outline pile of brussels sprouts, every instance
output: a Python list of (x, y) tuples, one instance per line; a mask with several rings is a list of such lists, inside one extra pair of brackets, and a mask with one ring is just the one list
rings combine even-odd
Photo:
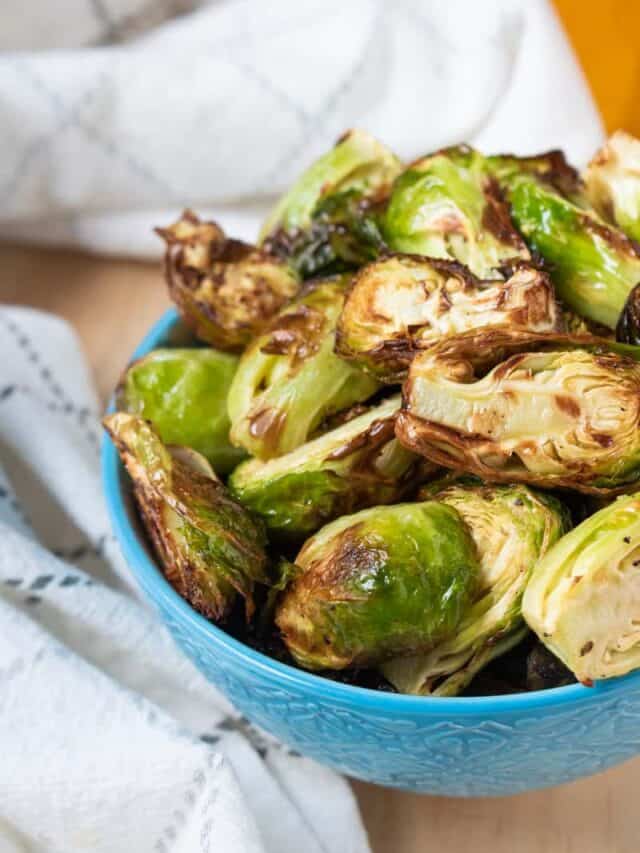
[(104, 420), (128, 471), (142, 520), (169, 582), (203, 615), (282, 659), (335, 678), (421, 695), (451, 695), (532, 689), (622, 675), (640, 666), (640, 286), (640, 145), (639, 141), (617, 132), (580, 176), (557, 151), (526, 158), (484, 155), (464, 145), (445, 149), (406, 165), (369, 134), (352, 130), (305, 172), (273, 209), (255, 246), (228, 238), (218, 225), (188, 213), (160, 233), (166, 242), (166, 276), (171, 296), (195, 338), (188, 348), (159, 349), (130, 365), (117, 389), (117, 409)]

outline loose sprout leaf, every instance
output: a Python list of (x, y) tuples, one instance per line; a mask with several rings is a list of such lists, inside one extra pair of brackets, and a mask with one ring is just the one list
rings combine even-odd
[(187, 323), (200, 340), (225, 350), (239, 351), (260, 332), (275, 313), (296, 294), (299, 284), (297, 276), (285, 262), (254, 246), (228, 238), (216, 223), (200, 221), (191, 211), (185, 211), (180, 220), (167, 228), (157, 228), (157, 233), (166, 241), (165, 273), (170, 295)]
[(459, 261), (479, 278), (497, 278), (504, 264), (515, 259), (527, 260), (531, 257), (527, 246), (513, 225), (499, 185), (488, 168), (488, 161), (478, 152), (465, 145), (443, 150), (414, 162), (396, 179), (384, 220), (383, 235), (390, 248), (397, 251)]
[(523, 601), (524, 618), (543, 643), (584, 683), (625, 674), (640, 667), (640, 494), (621, 497), (580, 524), (558, 542), (537, 565), (528, 584)]
[(622, 229), (631, 238), (640, 243), (640, 141), (629, 134), (618, 130), (595, 155), (585, 172), (586, 193), (590, 202), (603, 218)]
[(526, 264), (516, 266), (506, 280), (480, 280), (459, 263), (408, 255), (392, 255), (369, 264), (355, 275), (338, 324), (336, 339), (337, 353), (353, 360), (370, 373), (388, 381), (402, 377), (415, 354), (429, 347), (442, 338), (476, 328), (487, 329), (499, 327), (520, 328), (536, 332), (558, 331), (562, 325), (561, 313), (557, 305), (553, 288), (546, 274)]
[(483, 336), (472, 334), (444, 342), (413, 360), (403, 396), (403, 407), (396, 424), (396, 432), (402, 443), (436, 463), (476, 474), (489, 481), (521, 482), (602, 494), (629, 491), (640, 477), (640, 365), (620, 352), (637, 357), (638, 348), (590, 337), (542, 336), (506, 331)]
[(308, 440), (326, 418), (372, 396), (379, 387), (378, 383), (355, 366), (339, 358), (334, 352), (336, 322), (343, 305), (347, 279), (342, 277), (316, 281), (308, 285), (300, 296), (274, 318), (267, 330), (250, 345), (242, 356), (229, 393), (228, 408), (232, 425), (230, 436), (233, 443), (244, 448), (252, 455), (262, 459), (268, 459), (290, 452)]
[(522, 598), (528, 578), (536, 562), (568, 528), (568, 514), (558, 501), (520, 485), (483, 485), (476, 482), (455, 481), (440, 488), (437, 482), (423, 490), (425, 496), (455, 508), (467, 525), (477, 549), (480, 565), (475, 594), (454, 635), (445, 639), (423, 654), (396, 658), (382, 665), (382, 673), (400, 692), (424, 695), (450, 696), (459, 694), (485, 665), (520, 642), (527, 630), (522, 617)]
[(614, 329), (631, 289), (640, 282), (640, 248), (621, 231), (608, 224), (592, 211), (580, 208), (539, 179), (527, 174), (516, 174), (507, 181), (507, 197), (511, 206), (512, 217), (533, 251), (537, 253), (548, 263), (551, 276), (559, 296), (569, 307), (584, 317)]
[(302, 445), (288, 454), (265, 462), (256, 459), (248, 460), (235, 470), (228, 483), (232, 493), (241, 503), (262, 517), (271, 534), (279, 538), (298, 539), (315, 531), (334, 518), (369, 506), (386, 504), (406, 498), (417, 484), (424, 481), (435, 468), (400, 445), (394, 435), (394, 426), (401, 400), (398, 394), (351, 420)]
[(433, 502), (427, 502), (366, 509), (328, 524), (306, 542), (295, 561), (301, 571), (283, 595), (276, 614), (276, 623), (291, 654), (300, 665), (309, 669), (339, 669), (374, 665), (396, 655), (420, 651), (454, 633), (467, 606), (476, 582), (478, 562), (473, 541), (463, 520), (454, 508)]
[(191, 447), (207, 458), (217, 474), (226, 475), (244, 458), (245, 453), (231, 445), (228, 436), (230, 425), (226, 407), (227, 394), (238, 363), (238, 356), (206, 348), (177, 349), (157, 349), (130, 365), (123, 376), (117, 391), (117, 405), (119, 409), (151, 421), (163, 442)]
[(352, 130), (339, 139), (335, 146), (312, 165), (280, 200), (261, 230), (261, 244), (269, 252), (287, 260), (304, 278), (338, 271), (358, 265), (376, 256), (385, 247), (378, 224), (378, 206), (388, 195), (392, 182), (401, 169), (401, 164), (394, 154), (370, 135), (362, 131)]
[(248, 616), (253, 610), (253, 590), (256, 583), (269, 584), (265, 536), (262, 524), (251, 516), (248, 511), (232, 499), (203, 456), (188, 448), (166, 447), (148, 422), (131, 414), (119, 412), (105, 417), (104, 424), (119, 452), (133, 483), (135, 497), (148, 533), (155, 547), (168, 579), (196, 610), (217, 621), (221, 621), (229, 614), (238, 593), (245, 598)]

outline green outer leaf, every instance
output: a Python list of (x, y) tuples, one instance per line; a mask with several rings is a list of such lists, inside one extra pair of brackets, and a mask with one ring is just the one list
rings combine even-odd
[[(389, 247), (396, 251), (426, 255), (431, 257), (456, 260), (466, 265), (479, 278), (495, 278), (506, 260), (516, 258), (528, 260), (530, 256), (526, 246), (510, 223), (507, 209), (496, 197), (491, 204), (487, 196), (492, 178), (485, 158), (475, 150), (462, 146), (443, 150), (414, 163), (396, 179), (383, 224), (383, 235)], [(488, 225), (487, 212), (502, 209), (500, 226), (492, 230)]]
[(390, 183), (401, 169), (400, 162), (392, 152), (370, 135), (362, 131), (354, 130), (349, 132), (331, 149), (308, 168), (278, 202), (261, 229), (260, 238), (261, 243), (274, 231), (281, 228), (286, 231), (308, 228), (314, 210), (319, 203), (335, 193), (356, 190), (365, 196), (370, 193), (376, 193), (380, 187)]
[(371, 508), (339, 519), (324, 527), (306, 543), (295, 561), (302, 572), (287, 590), (279, 605), (276, 621), (290, 651), (299, 664), (310, 669), (335, 668), (375, 664), (391, 656), (427, 648), (454, 632), (468, 603), (476, 581), (478, 563), (473, 542), (463, 521), (453, 508), (432, 502)]
[(587, 519), (560, 540), (537, 565), (528, 584), (523, 601), (524, 618), (541, 640), (582, 682), (623, 675), (640, 667), (640, 493), (619, 498)]
[(151, 421), (164, 443), (190, 447), (205, 456), (219, 475), (226, 475), (245, 457), (244, 451), (232, 446), (228, 437), (230, 426), (226, 404), (227, 395), (239, 361), (237, 356), (207, 348), (193, 349), (158, 349), (131, 364), (125, 374), (118, 390), (117, 400), (118, 408)]
[(640, 280), (640, 255), (623, 233), (608, 225), (594, 213), (581, 209), (533, 177), (520, 174), (510, 179), (507, 184), (512, 217), (532, 249), (537, 252), (549, 263), (551, 276), (561, 299), (579, 314), (614, 329), (630, 291)]

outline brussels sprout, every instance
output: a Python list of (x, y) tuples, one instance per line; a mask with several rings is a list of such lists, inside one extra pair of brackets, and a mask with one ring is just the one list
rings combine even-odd
[(520, 173), (507, 181), (508, 195), (513, 219), (530, 246), (550, 264), (550, 272), (559, 296), (569, 307), (585, 317), (614, 329), (631, 289), (640, 281), (640, 249), (622, 232), (607, 224), (593, 212), (582, 209), (534, 177)]
[(636, 346), (640, 345), (640, 284), (637, 284), (630, 292), (619, 318), (616, 328), (616, 340)]
[[(404, 391), (403, 408), (396, 421), (396, 433), (404, 445), (439, 464), (476, 474), (490, 481), (526, 482), (548, 487), (566, 487), (586, 492), (603, 493), (628, 490), (640, 477), (640, 364), (612, 350), (638, 350), (632, 347), (587, 337), (550, 336), (544, 348), (535, 348), (536, 339), (544, 341), (546, 336), (499, 332), (481, 339), (479, 334), (446, 341), (414, 359)], [(478, 374), (502, 358), (506, 359), (478, 379)], [(510, 349), (534, 349), (506, 356)]]
[(300, 665), (309, 669), (343, 669), (349, 667), (375, 665), (390, 657), (427, 649), (454, 632), (468, 604), (474, 589), (478, 568), (475, 546), (466, 525), (455, 509), (435, 501), (365, 509), (353, 515), (339, 518), (324, 527), (305, 543), (296, 560), (299, 573), (284, 593), (276, 613), (276, 623), (291, 654)]
[(339, 321), (336, 336), (336, 349), (341, 356), (356, 360), (363, 369), (388, 381), (401, 378), (416, 353), (429, 347), (440, 338), (472, 329), (503, 326), (545, 332), (559, 329), (562, 321), (551, 284), (546, 274), (528, 265), (519, 265), (506, 281), (481, 281), (459, 263), (409, 255), (392, 255), (370, 264), (356, 274)]
[(238, 594), (244, 597), (248, 618), (253, 610), (253, 590), (256, 583), (268, 583), (266, 541), (263, 526), (230, 497), (204, 457), (189, 448), (166, 447), (148, 422), (137, 416), (120, 412), (106, 416), (103, 423), (117, 448), (133, 482), (135, 498), (148, 534), (155, 548), (167, 578), (181, 595), (197, 610), (209, 618), (220, 622), (228, 615)]
[(530, 255), (526, 245), (512, 224), (498, 184), (489, 172), (487, 160), (480, 154), (467, 146), (459, 146), (441, 151), (413, 163), (396, 179), (384, 220), (383, 235), (390, 248), (398, 251), (456, 260), (465, 265), (479, 278), (497, 278), (505, 262), (516, 258), (528, 260)]
[(327, 417), (371, 396), (379, 387), (376, 381), (334, 354), (335, 326), (344, 301), (346, 278), (334, 278), (310, 283), (298, 298), (275, 318), (264, 333), (255, 340), (242, 356), (229, 393), (228, 408), (232, 426), (230, 436), (233, 443), (243, 447), (256, 457), (266, 459), (287, 453), (304, 443)]
[(523, 157), (507, 154), (491, 156), (487, 158), (488, 169), (499, 182), (507, 181), (512, 178), (523, 173), (537, 178), (554, 188), (562, 195), (577, 203), (583, 204), (583, 188), (578, 171), (568, 163), (563, 152), (557, 148), (537, 155)]
[(117, 408), (150, 420), (164, 443), (188, 446), (202, 454), (212, 465), (217, 474), (226, 475), (241, 461), (245, 454), (230, 444), (228, 437), (230, 425), (226, 405), (227, 394), (238, 363), (238, 356), (206, 348), (198, 349), (181, 349), (158, 349), (132, 363), (125, 372), (117, 391)]
[(622, 131), (617, 131), (610, 138), (603, 148), (596, 153), (585, 173), (586, 192), (590, 201), (602, 217), (618, 226), (631, 238), (640, 242), (640, 140)]
[(584, 683), (589, 684), (596, 680), (622, 675), (640, 667), (640, 493), (620, 498), (586, 520), (561, 539), (536, 566), (529, 581), (523, 600), (523, 613), (527, 622), (546, 646)]
[(295, 539), (313, 532), (336, 517), (376, 504), (387, 504), (404, 498), (417, 483), (425, 480), (429, 472), (421, 458), (402, 447), (394, 436), (394, 426), (401, 399), (396, 395), (361, 415), (282, 456), (265, 462), (256, 459), (248, 460), (234, 471), (229, 481), (230, 491), (241, 503), (263, 518), (269, 530), (276, 536)]
[(361, 264), (375, 257), (384, 246), (377, 222), (377, 204), (386, 198), (394, 179), (401, 169), (401, 163), (391, 151), (365, 132), (353, 130), (346, 133), (333, 148), (312, 165), (280, 200), (262, 228), (261, 243), (267, 251), (285, 259), (305, 278), (323, 273), (336, 272)]
[(166, 241), (165, 272), (170, 296), (177, 306), (183, 318), (200, 340), (225, 350), (240, 350), (259, 333), (273, 315), (296, 294), (299, 285), (297, 277), (287, 264), (264, 251), (246, 243), (228, 238), (216, 223), (200, 221), (191, 211), (185, 211), (180, 220), (167, 228), (157, 228), (157, 233)]
[(520, 485), (488, 486), (462, 483), (447, 485), (439, 491), (437, 483), (425, 491), (432, 499), (453, 507), (467, 524), (477, 548), (480, 564), (476, 593), (453, 636), (447, 638), (422, 655), (397, 658), (382, 665), (382, 673), (400, 692), (427, 695), (457, 695), (489, 661), (520, 642), (527, 630), (521, 612), (522, 597), (529, 576), (536, 562), (562, 534), (568, 525), (568, 513), (557, 501)]

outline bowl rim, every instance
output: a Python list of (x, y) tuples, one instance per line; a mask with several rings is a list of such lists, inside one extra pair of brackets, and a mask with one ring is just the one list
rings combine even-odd
[[(261, 672), (297, 689), (343, 705), (357, 705), (359, 710), (368, 710), (391, 714), (395, 712), (429, 716), (521, 713), (525, 709), (580, 704), (623, 692), (630, 686), (640, 683), (640, 670), (627, 675), (597, 682), (591, 687), (575, 684), (543, 690), (493, 696), (465, 697), (428, 697), (391, 693), (334, 681), (276, 660), (239, 641), (195, 611), (171, 586), (145, 546), (131, 523), (121, 492), (121, 476), (124, 471), (115, 447), (105, 431), (102, 442), (101, 459), (103, 491), (113, 531), (129, 568), (143, 590), (154, 602), (161, 601), (168, 610), (172, 611), (193, 630), (215, 646), (222, 647), (243, 665)], [(180, 317), (175, 309), (169, 309), (150, 329), (130, 357), (128, 364), (162, 345)], [(111, 399), (108, 410), (115, 408)]]

